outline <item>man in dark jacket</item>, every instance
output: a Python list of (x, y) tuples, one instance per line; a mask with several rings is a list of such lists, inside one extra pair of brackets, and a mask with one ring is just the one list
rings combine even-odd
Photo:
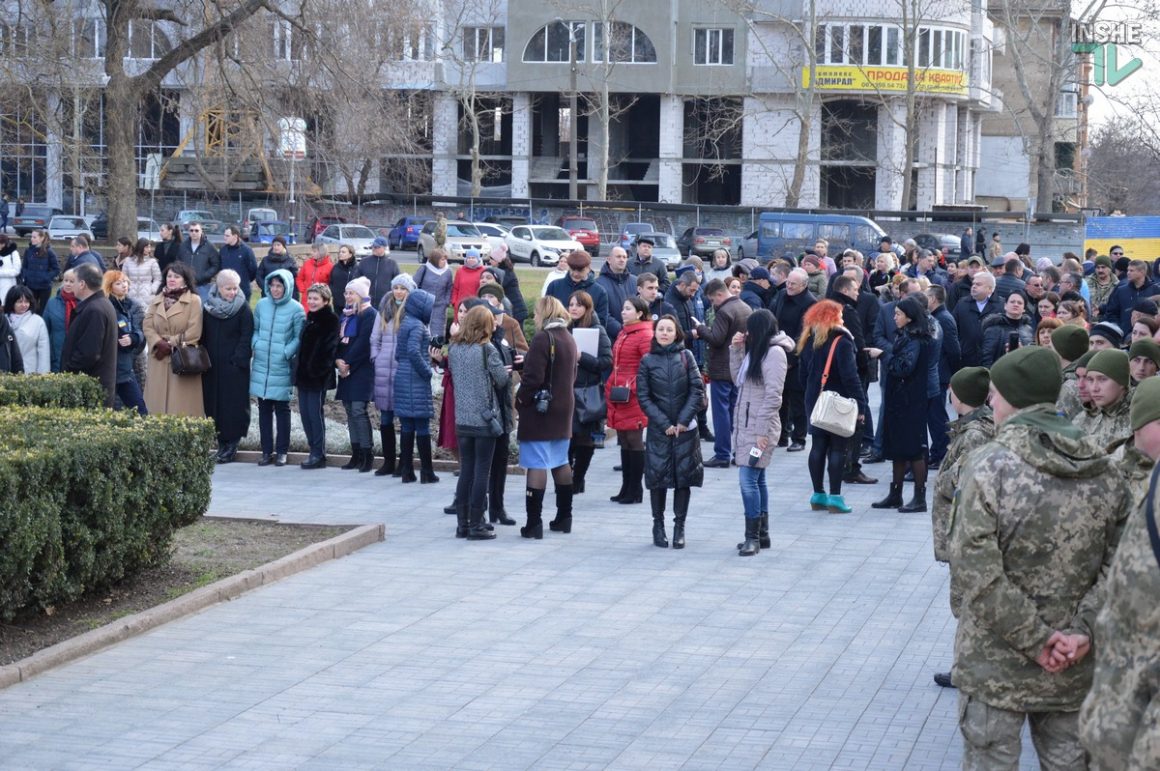
[(194, 273), (197, 291), (203, 302), (207, 299), (210, 287), (221, 268), (220, 256), (217, 250), (209, 241), (200, 222), (194, 222), (189, 225), (188, 238), (180, 244), (178, 259), (190, 266)]
[(984, 260), (977, 255), (972, 255), (968, 260), (966, 272), (948, 288), (946, 306), (952, 314), (960, 299), (970, 296), (971, 285), (973, 278), (979, 271), (984, 269)]
[(224, 236), (225, 242), (219, 253), (220, 270), (229, 269), (235, 271), (240, 276), (240, 287), (244, 296), (249, 299), (252, 293), (252, 284), (258, 273), (258, 267), (255, 255), (251, 247), (242, 241), (240, 229), (236, 226), (232, 225), (227, 227)]
[(924, 249), (919, 252), (918, 260), (906, 269), (906, 274), (914, 278), (924, 277), (928, 279), (932, 285), (939, 285), (945, 287), (950, 284), (949, 276), (944, 269), (938, 267), (937, 258), (933, 252)]
[(84, 264), (76, 269), (76, 281), (74, 291), (78, 301), (65, 337), (61, 357), (62, 371), (67, 372), (78, 372), (97, 378), (105, 392), (105, 403), (107, 408), (113, 408), (117, 369), (117, 319), (115, 310), (101, 290), (102, 273), (92, 264)]
[(704, 466), (711, 468), (728, 468), (732, 459), (731, 438), (736, 395), (729, 362), (729, 347), (735, 334), (746, 330), (748, 316), (752, 311), (740, 298), (731, 295), (721, 280), (715, 278), (706, 285), (705, 294), (716, 310), (712, 328), (702, 325), (698, 330), (698, 335), (707, 342), (714, 439), (714, 457), (705, 462)]
[[(856, 365), (860, 388), (862, 389), (861, 401), (865, 401), (870, 361), (866, 332), (858, 306), (862, 295), (859, 289), (859, 279), (850, 274), (856, 272), (860, 274), (862, 269), (855, 267), (839, 275), (833, 284), (834, 295), (832, 299), (842, 305), (843, 326), (850, 332), (854, 339)], [(868, 429), (865, 419), (857, 422), (853, 436), (847, 446), (847, 457), (844, 481), (856, 484), (876, 484), (877, 480), (869, 477), (863, 473), (859, 459), (864, 435)]]
[(945, 305), (945, 290), (937, 286), (932, 286), (926, 291), (931, 317), (941, 328), (938, 373), (939, 396), (930, 401), (928, 412), (928, 431), (931, 437), (929, 452), (928, 468), (938, 468), (946, 454), (948, 445), (947, 430), (947, 393), (951, 376), (958, 370), (961, 353), (957, 324)]
[(373, 308), (378, 308), (385, 293), (390, 290), (392, 281), (399, 273), (399, 268), (397, 264), (389, 255), (389, 247), (387, 238), (379, 236), (372, 243), (372, 254), (362, 259), (356, 271), (356, 276), (369, 278), (371, 284), (370, 296)]
[(652, 252), (654, 245), (653, 239), (646, 237), (637, 238), (636, 247), (636, 256), (629, 264), (629, 271), (634, 275), (639, 275), (647, 272), (657, 276), (662, 296), (667, 290), (670, 283), (667, 266), (662, 260), (653, 256)]
[[(704, 371), (705, 365), (705, 343), (699, 336), (699, 329), (704, 325), (704, 313), (699, 304), (700, 283), (695, 270), (689, 269), (681, 272), (671, 285), (665, 296), (665, 301), (671, 305), (685, 335), (685, 345), (693, 354), (698, 367)], [(698, 429), (701, 440), (712, 442), (716, 439), (710, 430), (707, 407), (698, 412)]]
[(974, 246), (974, 238), (972, 228), (968, 225), (964, 230), (960, 240), (960, 260), (967, 260), (972, 255)]
[(988, 315), (1003, 312), (1003, 304), (994, 294), (995, 278), (985, 271), (979, 271), (973, 279), (969, 297), (962, 298), (955, 307), (952, 315), (956, 325), (960, 347), (960, 367), (982, 366), (982, 322)]
[(1100, 320), (1113, 322), (1126, 332), (1131, 330), (1131, 313), (1138, 300), (1156, 294), (1160, 289), (1149, 279), (1148, 264), (1141, 260), (1133, 260), (1128, 264), (1126, 280), (1121, 282), (1113, 289), (1105, 306), (1100, 313)]
[[(787, 371), (780, 414), (782, 435), (779, 439), (779, 446), (789, 445), (790, 451), (804, 450), (807, 425), (807, 417), (805, 413), (805, 384), (801, 381), (797, 354), (790, 352), (787, 356)], [(796, 342), (801, 335), (804, 314), (818, 299), (806, 289), (811, 276), (803, 269), (796, 268), (791, 270), (784, 284), (784, 289), (775, 296), (771, 309), (781, 330)]]
[(610, 339), (614, 344), (622, 328), (622, 323), (619, 313), (626, 299), (637, 295), (636, 276), (628, 270), (628, 254), (623, 248), (617, 246), (612, 248), (595, 282), (606, 294), (610, 313), (606, 330)]
[(659, 291), (659, 284), (657, 278), (649, 273), (642, 273), (636, 279), (638, 296), (648, 305), (651, 319), (654, 323), (665, 315), (676, 315), (676, 309), (662, 297)]
[(83, 264), (92, 264), (103, 273), (106, 267), (103, 258), (97, 253), (91, 250), (88, 238), (82, 234), (71, 239), (69, 249), (70, 255), (62, 271), (74, 269)]
[(768, 308), (773, 298), (773, 291), (771, 285), (771, 275), (767, 269), (758, 266), (751, 271), (748, 278), (742, 286), (740, 298), (754, 310)]
[(995, 294), (999, 300), (1000, 304), (1004, 304), (1012, 292), (1017, 291), (1025, 293), (1025, 283), (1021, 277), (1023, 273), (1024, 266), (1020, 259), (1012, 254), (1005, 255), (1002, 273), (996, 279)]
[(590, 270), (591, 258), (586, 251), (579, 250), (568, 254), (567, 263), (570, 273), (549, 283), (545, 296), (555, 297), (567, 308), (569, 298), (573, 292), (580, 290), (587, 292), (592, 298), (596, 317), (605, 328), (607, 332), (610, 328), (610, 318), (614, 315), (620, 320), (621, 307), (611, 308), (608, 297), (603, 288), (598, 285)]

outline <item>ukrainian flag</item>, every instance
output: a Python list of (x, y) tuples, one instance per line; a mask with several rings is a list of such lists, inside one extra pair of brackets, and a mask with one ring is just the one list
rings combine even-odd
[(1145, 261), (1150, 264), (1160, 257), (1160, 216), (1106, 216), (1087, 218), (1085, 225), (1085, 238), (1084, 249), (1094, 248), (1102, 255), (1108, 255), (1111, 246), (1116, 245), (1122, 246), (1126, 257)]

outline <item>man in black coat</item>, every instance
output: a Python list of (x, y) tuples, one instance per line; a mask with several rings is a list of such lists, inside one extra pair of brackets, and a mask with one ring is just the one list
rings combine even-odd
[(676, 315), (676, 309), (660, 293), (658, 279), (650, 273), (642, 273), (636, 278), (637, 292), (638, 296), (648, 305), (651, 321), (655, 322), (665, 315)]
[(217, 250), (209, 241), (200, 222), (194, 222), (189, 225), (188, 238), (181, 243), (178, 252), (178, 259), (191, 267), (194, 273), (197, 291), (203, 302), (207, 299), (210, 287), (221, 268), (220, 255)]
[(646, 272), (655, 275), (658, 279), (661, 296), (666, 292), (670, 282), (667, 267), (662, 259), (653, 256), (652, 252), (654, 245), (653, 239), (646, 237), (637, 238), (635, 258), (629, 262), (628, 269), (634, 275), (638, 276)]
[(611, 342), (615, 342), (622, 329), (620, 311), (626, 299), (637, 295), (636, 276), (628, 270), (628, 254), (623, 248), (616, 246), (610, 252), (595, 281), (605, 293), (610, 311), (606, 326), (606, 330)]
[(966, 274), (962, 276), (948, 288), (946, 306), (952, 314), (960, 299), (970, 296), (971, 284), (975, 275), (985, 268), (983, 259), (977, 255), (969, 257)]
[(985, 317), (1003, 311), (1003, 303), (994, 295), (995, 279), (991, 274), (985, 271), (980, 271), (974, 276), (969, 296), (961, 299), (955, 307), (952, 315), (957, 327), (960, 350), (960, 367), (982, 366), (982, 322)]
[(356, 277), (367, 277), (371, 283), (370, 296), (373, 308), (378, 308), (385, 293), (390, 290), (393, 279), (399, 275), (399, 266), (389, 255), (388, 239), (379, 235), (372, 243), (372, 254), (361, 260), (356, 271)]
[[(808, 426), (805, 411), (805, 384), (801, 381), (797, 355), (791, 352), (787, 357), (788, 368), (783, 393), (783, 399), (780, 412), (781, 416), (782, 436), (779, 440), (779, 446), (789, 445), (788, 451), (800, 451), (804, 449), (806, 432)], [(790, 271), (785, 283), (785, 289), (776, 295), (771, 309), (778, 323), (780, 330), (796, 341), (801, 336), (804, 314), (817, 300), (808, 290), (809, 275), (804, 269), (796, 268)]]
[(97, 378), (105, 392), (105, 407), (113, 408), (117, 369), (117, 316), (114, 308), (101, 290), (102, 273), (92, 264), (83, 264), (76, 269), (75, 295), (79, 299), (63, 343), (61, 358), (62, 370), (66, 372), (78, 372)]
[(959, 369), (959, 362), (961, 355), (961, 346), (956, 322), (945, 306), (945, 290), (938, 286), (931, 286), (927, 291), (927, 299), (931, 317), (941, 328), (939, 369), (939, 396), (930, 400), (928, 411), (928, 429), (931, 439), (929, 450), (928, 468), (938, 468), (946, 454), (948, 445), (947, 430), (947, 392), (951, 376)]
[(767, 269), (758, 266), (751, 271), (748, 278), (742, 286), (740, 298), (754, 310), (769, 308), (773, 298), (773, 290), (771, 284), (771, 275)]
[(745, 331), (748, 318), (753, 311), (737, 297), (730, 294), (721, 280), (713, 279), (705, 286), (705, 295), (716, 309), (712, 327), (701, 325), (698, 329), (698, 336), (706, 342), (708, 349), (708, 367), (711, 384), (710, 393), (712, 407), (714, 442), (714, 457), (704, 462), (706, 468), (728, 468), (732, 459), (732, 427), (733, 415), (736, 405), (736, 390), (729, 366), (729, 348), (736, 333)]
[(597, 282), (591, 271), (591, 258), (585, 250), (578, 250), (569, 254), (566, 261), (569, 270), (568, 274), (551, 282), (545, 292), (545, 296), (556, 297), (566, 309), (572, 292), (582, 290), (589, 294), (592, 299), (596, 317), (606, 330), (610, 330), (610, 319), (614, 314), (619, 320), (622, 307), (611, 308), (606, 292)]

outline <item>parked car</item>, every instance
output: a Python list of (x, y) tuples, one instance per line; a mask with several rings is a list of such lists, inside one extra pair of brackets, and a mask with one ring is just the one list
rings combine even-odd
[(82, 235), (92, 240), (93, 235), (84, 217), (69, 215), (56, 215), (51, 218), (48, 225), (49, 240), (61, 240), (66, 241)]
[(746, 255), (764, 260), (772, 258), (784, 257), (795, 263), (805, 248), (812, 248), (819, 238), (828, 241), (828, 254), (836, 258), (844, 249), (853, 248), (867, 255), (876, 253), (880, 240), (885, 233), (875, 222), (864, 217), (839, 214), (820, 214), (793, 212), (764, 212), (759, 216), (758, 253)]
[(677, 240), (677, 245), (682, 256), (696, 255), (705, 258), (709, 257), (718, 249), (730, 250), (732, 245), (732, 238), (726, 235), (723, 229), (711, 227), (688, 227)]
[(512, 228), (519, 225), (525, 225), (529, 224), (529, 218), (515, 215), (504, 215), (500, 216), (490, 216), (485, 219), (486, 223), (502, 225), (510, 230)]
[[(143, 238), (154, 242), (160, 242), (162, 239), (160, 232), (160, 225), (152, 219), (147, 217), (137, 217), (137, 239)], [(107, 230), (107, 218), (106, 220), (106, 232)]]
[[(488, 241), (472, 222), (458, 220), (447, 220), (446, 239), (443, 249), (447, 252), (449, 261), (463, 261), (464, 254), (468, 249), (476, 248), (484, 258), (490, 253), (490, 245)], [(419, 263), (426, 261), (426, 254), (437, 247), (435, 236), (437, 224), (436, 220), (429, 220), (422, 226), (417, 249)]]
[(600, 233), (596, 222), (591, 218), (575, 215), (564, 215), (558, 218), (556, 225), (560, 228), (568, 232), (571, 238), (581, 243), (593, 258), (598, 258), (600, 250)]
[(759, 253), (757, 247), (757, 235), (760, 231), (755, 230), (744, 238), (741, 239), (741, 243), (737, 244), (737, 260), (743, 260), (747, 257), (751, 257), (756, 260), (760, 261)]
[(183, 229), (191, 222), (198, 221), (217, 220), (213, 212), (206, 210), (194, 210), (182, 210), (178, 211), (175, 220)]
[(647, 237), (653, 241), (653, 256), (663, 260), (667, 268), (672, 270), (679, 266), (682, 257), (677, 247), (676, 242), (672, 235), (666, 233), (652, 232), (634, 234), (631, 244), (632, 252), (635, 253), (636, 243), (641, 238)]
[(269, 222), (280, 221), (277, 212), (271, 208), (265, 208), (255, 207), (247, 210), (244, 218), (241, 224), (241, 229), (244, 239), (248, 239), (254, 225), (263, 222)]
[(61, 209), (44, 204), (26, 204), (21, 215), (11, 219), (13, 229), (17, 236), (25, 236), (33, 230), (46, 228), (53, 216), (63, 214)]
[(505, 239), (512, 261), (528, 261), (532, 266), (554, 265), (575, 251), (585, 250), (584, 244), (571, 237), (569, 233), (558, 227), (547, 225), (521, 225), (513, 228)]
[(296, 240), (289, 223), (282, 221), (263, 221), (253, 223), (248, 233), (249, 242), (255, 244), (270, 244), (276, 236), (282, 236), (288, 244), (295, 244)]
[(338, 224), (345, 224), (348, 222), (346, 218), (335, 215), (327, 215), (323, 216), (317, 216), (313, 218), (304, 231), (304, 243), (312, 243), (328, 226)]
[(356, 257), (360, 257), (370, 255), (373, 241), (377, 237), (373, 230), (363, 225), (353, 224), (333, 224), (326, 227), (315, 239), (328, 245), (328, 248), (335, 250), (343, 244), (348, 244), (354, 248)]
[(626, 224), (622, 227), (620, 238), (618, 244), (627, 251), (634, 242), (634, 236), (639, 233), (654, 233), (659, 231), (652, 223), (644, 222), (631, 222)]
[(510, 232), (510, 228), (495, 223), (475, 222), (474, 225), (486, 239), (489, 244), (489, 251), (491, 251), (501, 244), (506, 244), (506, 236)]
[[(226, 223), (219, 220), (200, 220), (204, 236), (214, 247), (219, 247), (225, 244), (225, 233)], [(186, 239), (188, 236), (188, 228), (183, 226)]]
[[(919, 247), (930, 250), (936, 254), (940, 252), (955, 255), (956, 260), (961, 248), (961, 236), (950, 234), (939, 234), (923, 233), (913, 236), (913, 239)], [(972, 237), (972, 248), (974, 242)]]
[(388, 233), (388, 241), (392, 249), (400, 249), (417, 248), (419, 241), (419, 234), (427, 218), (415, 216), (405, 216), (398, 220)]

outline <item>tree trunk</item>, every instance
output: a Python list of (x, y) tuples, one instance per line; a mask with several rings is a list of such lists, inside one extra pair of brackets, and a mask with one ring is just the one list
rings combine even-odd
[(136, 240), (137, 228), (136, 198), (138, 183), (135, 156), (135, 132), (139, 123), (140, 97), (123, 73), (111, 76), (105, 90), (106, 104), (118, 106), (105, 112), (105, 135), (108, 167), (107, 182), (108, 216), (108, 233), (110, 240), (124, 236)]
[(799, 126), (797, 152), (791, 181), (785, 197), (785, 207), (790, 208), (795, 208), (799, 206), (808, 159), (810, 135), (812, 128), (813, 86), (814, 73), (811, 65), (810, 84), (805, 104), (799, 115)]

